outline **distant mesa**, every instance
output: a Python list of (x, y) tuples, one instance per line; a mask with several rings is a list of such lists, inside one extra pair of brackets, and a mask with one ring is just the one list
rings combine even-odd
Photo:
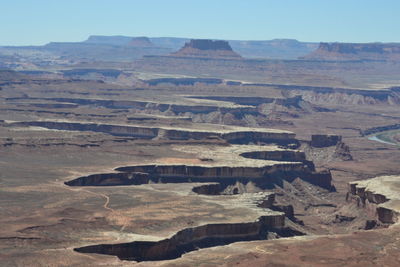
[(184, 48), (192, 48), (200, 50), (225, 50), (232, 51), (232, 49), (227, 41), (214, 40), (204, 39), (193, 39), (186, 43), (185, 42)]
[(319, 48), (313, 52), (303, 57), (303, 59), (324, 60), (379, 60), (396, 61), (400, 60), (400, 43), (336, 43), (320, 43)]
[[(88, 47), (90, 53), (94, 54), (92, 49), (95, 45), (98, 50), (100, 46), (119, 46), (106, 49), (111, 52), (104, 53), (104, 51), (96, 52), (95, 56), (103, 58), (106, 53), (111, 54), (112, 60), (120, 58), (124, 61), (128, 58), (132, 58), (135, 52), (131, 50), (141, 51), (136, 48), (144, 48), (145, 53), (136, 52), (135, 59), (142, 57), (144, 55), (167, 55), (178, 50), (183, 47), (186, 43), (190, 44), (190, 39), (186, 38), (168, 37), (147, 37), (154, 46), (149, 47), (147, 41), (142, 39), (142, 37), (132, 36), (107, 36), (91, 35), (88, 39), (78, 44), (91, 45), (93, 46), (79, 46), (80, 50), (84, 49)], [(257, 58), (280, 59), (297, 59), (310, 53), (318, 48), (319, 43), (302, 42), (292, 39), (275, 39), (273, 40), (229, 40), (229, 46), (238, 54), (245, 58)], [(62, 50), (70, 53), (70, 50), (77, 50), (77, 46), (67, 46), (63, 45)], [(112, 53), (118, 49), (118, 47), (125, 47), (120, 53), (121, 57), (118, 56), (118, 53)], [(150, 53), (148, 52), (149, 48), (155, 49)], [(82, 51), (78, 51), (80, 56)], [(132, 46), (128, 44), (132, 42)], [(222, 46), (226, 48), (227, 45)], [(134, 49), (129, 50), (130, 47)], [(237, 58), (237, 55), (233, 57)]]
[(128, 46), (137, 47), (154, 47), (154, 45), (150, 40), (148, 37), (133, 37), (129, 43), (127, 44)]
[(85, 41), (83, 42), (85, 43), (101, 45), (125, 46), (138, 47), (155, 47), (155, 46), (148, 37), (138, 37), (116, 36), (100, 36), (92, 35)]
[(95, 35), (91, 35), (84, 43), (96, 44), (111, 45), (125, 45), (131, 41), (132, 39), (132, 37), (122, 36), (107, 36)]
[(239, 54), (233, 51), (233, 50), (227, 41), (220, 40), (200, 39), (192, 39), (184, 45), (181, 49), (176, 52), (171, 54), (171, 56), (184, 57), (189, 57), (212, 58), (227, 58), (238, 59), (243, 58)]

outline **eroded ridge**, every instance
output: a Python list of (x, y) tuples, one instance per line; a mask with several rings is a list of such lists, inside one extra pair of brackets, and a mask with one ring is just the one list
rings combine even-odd
[(143, 139), (151, 139), (155, 138), (173, 140), (200, 140), (210, 138), (219, 138), (233, 144), (246, 144), (251, 142), (255, 143), (259, 142), (280, 144), (281, 145), (289, 145), (292, 147), (298, 147), (299, 143), (295, 138), (295, 134), (291, 132), (282, 130), (240, 127), (229, 127), (225, 126), (220, 129), (214, 131), (210, 131), (205, 129), (159, 126), (160, 127), (152, 126), (120, 124), (100, 124), (89, 122), (73, 121), (26, 121), (22, 122), (5, 122), (4, 125), (10, 127), (27, 127), (31, 126), (40, 127), (51, 129), (73, 131), (86, 131), (99, 132), (117, 136), (128, 136)]
[(136, 241), (127, 243), (111, 244), (103, 244), (87, 246), (73, 249), (81, 253), (93, 253), (111, 255), (117, 256), (120, 260), (143, 261), (150, 261), (174, 259), (180, 257), (185, 253), (203, 248), (218, 246), (243, 241), (263, 240), (300, 235), (305, 235), (294, 228), (285, 225), (285, 218), (286, 214), (280, 211), (274, 211), (277, 207), (274, 206), (275, 194), (270, 192), (261, 192), (257, 194), (244, 194), (236, 196), (225, 196), (225, 200), (231, 203), (224, 203), (223, 206), (227, 205), (231, 206), (236, 204), (247, 209), (251, 213), (258, 214), (258, 218), (253, 221), (238, 222), (237, 220), (227, 223), (211, 223), (188, 228), (179, 231), (168, 238), (165, 238), (158, 241)]
[(250, 183), (261, 190), (271, 188), (277, 185), (282, 186), (283, 181), (291, 182), (297, 178), (330, 190), (335, 190), (331, 183), (332, 178), (329, 170), (315, 170), (313, 162), (305, 160), (305, 154), (300, 151), (282, 148), (275, 146), (254, 146), (230, 145), (228, 146), (216, 146), (208, 151), (201, 151), (201, 146), (177, 146), (172, 149), (180, 151), (191, 151), (204, 160), (203, 164), (167, 164), (163, 163), (136, 165), (116, 168), (116, 173), (95, 174), (81, 177), (65, 183), (70, 186), (101, 186), (124, 185), (135, 185), (151, 183), (186, 183), (191, 182), (218, 183), (218, 186), (209, 185), (209, 188), (218, 188), (222, 192), (228, 187), (236, 187), (238, 192), (244, 191), (234, 185), (246, 185)]
[[(258, 192), (264, 194), (266, 189), (271, 189), (277, 186), (283, 187), (284, 181), (291, 182), (298, 178), (327, 189), (335, 190), (331, 183), (332, 178), (329, 171), (316, 171), (314, 165), (311, 161), (307, 161), (304, 152), (275, 145), (229, 145), (217, 145), (207, 150), (195, 145), (181, 145), (171, 146), (173, 150), (181, 152), (190, 151), (203, 160), (204, 164), (150, 164), (136, 165), (116, 168), (116, 173), (93, 174), (65, 182), (68, 186), (100, 186), (133, 185), (156, 183), (206, 183), (195, 187), (191, 190), (200, 195), (235, 195), (254, 194), (245, 192)], [(258, 219), (254, 221), (244, 221), (224, 223), (213, 223), (187, 228), (178, 232), (169, 238), (158, 241), (137, 241), (126, 243), (93, 245), (75, 248), (76, 252), (113, 255), (123, 260), (142, 261), (149, 261), (175, 259), (188, 252), (202, 248), (224, 245), (240, 241), (265, 240), (273, 238), (303, 235), (297, 227), (285, 226), (285, 217), (296, 223), (292, 205), (274, 205), (275, 195), (271, 193), (259, 202), (251, 209), (257, 209)], [(241, 202), (241, 206), (248, 208), (245, 203)]]
[(306, 181), (324, 188), (334, 190), (331, 184), (331, 174), (327, 170), (316, 172), (311, 171), (307, 166), (301, 163), (295, 163), (291, 164), (276, 164), (271, 166), (257, 167), (242, 167), (220, 166), (211, 167), (207, 166), (173, 165), (141, 165), (117, 168), (120, 173), (112, 173), (96, 174), (84, 176), (64, 183), (70, 186), (104, 186), (127, 185), (137, 185), (151, 183), (176, 183), (203, 182), (207, 183), (214, 182), (220, 183), (224, 187), (238, 183), (245, 184), (252, 182), (258, 187), (264, 189), (271, 188), (275, 185), (282, 185), (284, 179), (290, 182), (299, 177)]
[(400, 186), (400, 176), (381, 176), (363, 181), (357, 181), (349, 183), (349, 192), (347, 196), (348, 200), (356, 201), (358, 205), (364, 207), (370, 213), (375, 216), (380, 223), (389, 224), (398, 224), (400, 216), (400, 197), (398, 193)]

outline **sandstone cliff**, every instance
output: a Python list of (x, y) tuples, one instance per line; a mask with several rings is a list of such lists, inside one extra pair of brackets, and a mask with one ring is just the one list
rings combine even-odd
[(297, 177), (310, 183), (330, 190), (335, 190), (331, 183), (332, 177), (330, 171), (315, 171), (306, 164), (299, 162), (294, 162), (290, 163), (279, 163), (259, 167), (243, 166), (214, 166), (192, 165), (139, 165), (116, 168), (117, 173), (95, 174), (81, 177), (64, 183), (70, 186), (102, 186), (125, 185), (135, 185), (151, 183), (176, 183), (199, 182), (220, 183), (221, 185), (214, 188), (213, 190), (219, 193), (229, 186), (234, 185), (239, 182), (244, 185), (252, 182), (256, 186), (263, 189), (272, 188), (276, 185), (282, 185), (284, 181), (293, 182)]
[(267, 239), (268, 232), (274, 232), (280, 236), (290, 236), (302, 234), (291, 230), (284, 228), (284, 219), (285, 217), (283, 213), (276, 212), (275, 214), (261, 216), (256, 222), (240, 223), (210, 224), (191, 228), (187, 228), (178, 232), (170, 238), (156, 242), (146, 241), (138, 241), (129, 243), (113, 244), (103, 244), (83, 247), (74, 249), (75, 251), (83, 253), (94, 253), (110, 255), (114, 255), (123, 260), (146, 261), (164, 260), (178, 258), (184, 253), (202, 248), (228, 244), (239, 241), (262, 240)]
[(276, 130), (271, 130), (261, 129), (255, 130), (251, 128), (237, 128), (237, 130), (210, 131), (185, 128), (154, 127), (137, 125), (103, 124), (76, 122), (44, 121), (31, 121), (29, 122), (18, 122), (8, 123), (5, 125), (11, 127), (15, 126), (20, 127), (34, 126), (60, 130), (77, 131), (85, 131), (100, 132), (116, 136), (129, 136), (144, 139), (151, 139), (153, 138), (175, 140), (190, 140), (188, 139), (199, 140), (217, 137), (233, 144), (244, 144), (252, 142), (277, 143), (275, 144), (298, 146), (298, 142), (295, 138), (295, 133)]
[(348, 200), (356, 201), (358, 205), (365, 208), (367, 212), (375, 216), (378, 221), (382, 223), (391, 224), (397, 223), (400, 216), (400, 199), (397, 190), (399, 186), (399, 176), (382, 176), (362, 181), (357, 181), (349, 183), (349, 191), (347, 197)]

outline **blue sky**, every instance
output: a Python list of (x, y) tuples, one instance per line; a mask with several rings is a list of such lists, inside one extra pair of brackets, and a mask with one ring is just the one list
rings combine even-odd
[(117, 35), (157, 37), (162, 36), (248, 40), (267, 40), (277, 38), (292, 38), (300, 40), (317, 42), (323, 41), (362, 42), (400, 42), (400, 1), (396, 0), (6, 0), (5, 0), (0, 0), (0, 45), (39, 45), (54, 41), (82, 41), (90, 35)]

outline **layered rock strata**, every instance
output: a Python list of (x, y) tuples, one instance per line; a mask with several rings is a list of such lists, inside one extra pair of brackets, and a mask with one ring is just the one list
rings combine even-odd
[(140, 126), (112, 124), (97, 124), (89, 122), (85, 123), (81, 122), (41, 121), (30, 121), (28, 122), (14, 122), (6, 123), (5, 126), (16, 127), (21, 127), (34, 126), (52, 129), (74, 131), (89, 131), (106, 133), (111, 135), (120, 136), (127, 136), (145, 139), (160, 138), (174, 140), (187, 140), (191, 139), (198, 140), (216, 137), (225, 140), (230, 143), (243, 143), (256, 142), (275, 143), (285, 145), (292, 144), (298, 147), (298, 142), (295, 138), (295, 134), (287, 131), (271, 130), (262, 129), (242, 128), (241, 127), (221, 130), (219, 131), (212, 131), (183, 128), (161, 127)]
[(300, 104), (302, 100), (302, 96), (300, 95), (298, 96), (291, 97), (285, 98), (279, 98), (257, 97), (248, 97), (226, 96), (190, 96), (190, 98), (203, 99), (221, 101), (232, 102), (236, 104), (242, 105), (257, 106), (263, 104), (275, 103), (275, 104), (284, 106), (289, 107), (293, 107), (300, 108)]
[(126, 185), (130, 185), (145, 184), (150, 182), (159, 183), (215, 182), (220, 183), (223, 189), (238, 182), (245, 184), (251, 182), (262, 189), (271, 188), (275, 185), (282, 185), (283, 180), (291, 182), (299, 177), (308, 182), (319, 186), (325, 188), (333, 190), (331, 183), (332, 178), (329, 171), (320, 171), (318, 172), (310, 170), (307, 165), (300, 163), (288, 163), (286, 164), (279, 163), (260, 167), (207, 166), (193, 165), (141, 165), (116, 168), (121, 173), (96, 174), (82, 177), (66, 182), (67, 185), (72, 186)]
[[(232, 208), (237, 209), (239, 213), (231, 217), (218, 216), (214, 218), (206, 218), (207, 224), (201, 224), (181, 230), (170, 236), (162, 236), (151, 241), (144, 241), (140, 238), (139, 240), (128, 243), (91, 245), (73, 249), (81, 253), (94, 253), (110, 255), (114, 255), (123, 260), (142, 261), (151, 261), (173, 259), (179, 257), (185, 253), (202, 248), (224, 245), (240, 241), (263, 240), (274, 238), (294, 236), (303, 234), (291, 226), (285, 226), (285, 212), (277, 211), (282, 209), (274, 206), (275, 198), (275, 194), (271, 192), (264, 192), (255, 193), (248, 193), (232, 196), (220, 196), (216, 197), (208, 196), (198, 196), (197, 198), (203, 199), (218, 206), (222, 215), (226, 211), (232, 211)], [(240, 215), (244, 208), (246, 211), (246, 216)]]
[(144, 241), (138, 241), (129, 243), (115, 244), (105, 244), (83, 247), (74, 249), (75, 251), (83, 253), (94, 253), (111, 255), (115, 255), (121, 260), (144, 261), (166, 260), (180, 257), (184, 253), (203, 248), (229, 244), (235, 242), (241, 241), (262, 240), (267, 239), (268, 232), (274, 232), (283, 236), (291, 236), (299, 233), (284, 228), (284, 220), (285, 216), (282, 212), (275, 215), (269, 215), (260, 217), (256, 222), (224, 224), (210, 224), (192, 228), (188, 228), (178, 232), (170, 238), (156, 242)]
[(365, 208), (370, 214), (375, 216), (379, 222), (389, 224), (398, 223), (400, 216), (400, 197), (397, 190), (400, 188), (400, 176), (382, 176), (371, 179), (362, 181), (357, 181), (349, 183), (349, 189), (348, 198), (357, 202), (361, 206)]
[(285, 225), (285, 212), (277, 211), (283, 208), (274, 206), (275, 194), (268, 192), (263, 192), (258, 194), (251, 194), (229, 197), (220, 203), (221, 207), (238, 205), (247, 209), (251, 212), (259, 215), (252, 221), (241, 221), (235, 220), (227, 222), (214, 222), (184, 229), (167, 238), (161, 238), (157, 241), (136, 241), (128, 243), (112, 244), (105, 244), (93, 245), (76, 248), (74, 250), (81, 253), (93, 253), (111, 255), (117, 256), (120, 259), (134, 261), (150, 261), (165, 260), (177, 258), (188, 252), (202, 248), (218, 246), (229, 244), (234, 242), (243, 241), (262, 240), (300, 235), (304, 234)]
[[(257, 113), (257, 109), (251, 106), (239, 105), (235, 105), (228, 103), (219, 102), (218, 105), (203, 104), (199, 103), (194, 104), (177, 104), (171, 103), (157, 102), (134, 100), (104, 100), (100, 99), (68, 98), (43, 98), (47, 100), (55, 101), (65, 103), (72, 103), (82, 105), (86, 105), (101, 106), (112, 109), (130, 109), (145, 110), (149, 109), (156, 110), (163, 112), (167, 111), (167, 110), (176, 114), (181, 113), (188, 112), (195, 113), (208, 113), (217, 111), (221, 111), (223, 113), (234, 113), (253, 114)], [(19, 100), (15, 99), (10, 98), (6, 100)], [(34, 97), (29, 99), (35, 99)]]

